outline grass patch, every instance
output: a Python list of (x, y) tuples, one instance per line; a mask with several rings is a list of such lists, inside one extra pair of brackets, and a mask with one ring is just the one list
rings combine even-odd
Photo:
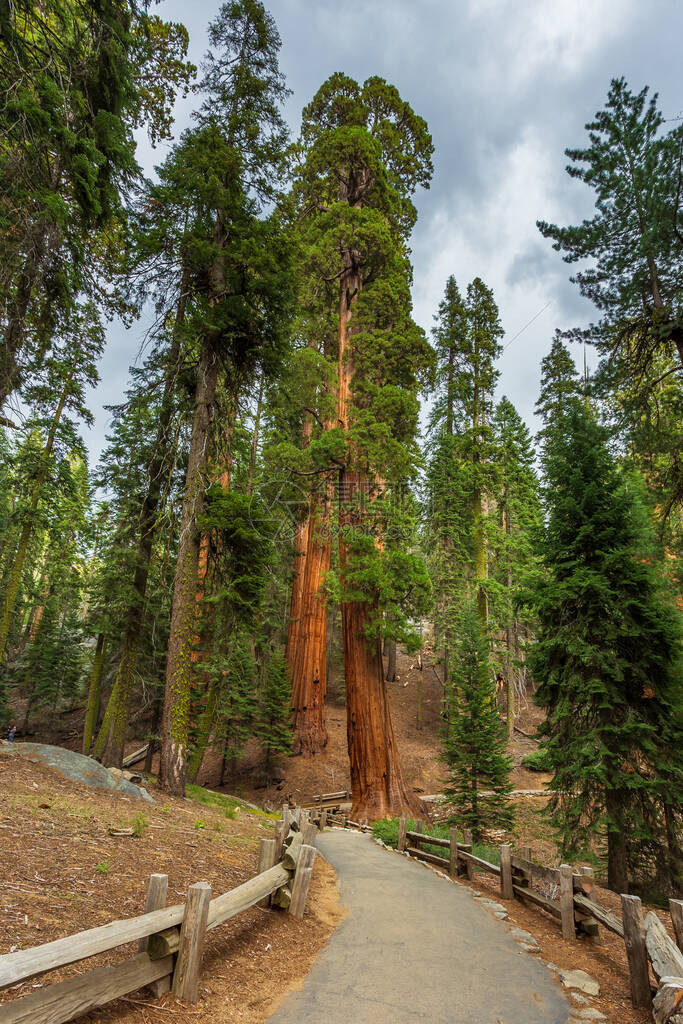
[(278, 819), (280, 815), (251, 808), (237, 798), (206, 789), (200, 786), (187, 783), (186, 788), (186, 797), (205, 806), (215, 807), (224, 811), (225, 817), (235, 819), (239, 816), (241, 810), (251, 815), (268, 819)]

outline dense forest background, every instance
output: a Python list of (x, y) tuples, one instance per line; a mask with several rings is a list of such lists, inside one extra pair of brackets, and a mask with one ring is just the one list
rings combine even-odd
[[(45, 738), (64, 709), (83, 707), (83, 752), (120, 766), (129, 736), (145, 732), (161, 789), (181, 794), (210, 749), (234, 772), (248, 741), (258, 740), (266, 777), (288, 756), (316, 757), (326, 746), (325, 698), (331, 657), (343, 663), (354, 812), (374, 819), (419, 805), (404, 777), (386, 694), (399, 647), (417, 654), (428, 635), (439, 655), (443, 692), (443, 751), (450, 803), (477, 833), (510, 820), (508, 737), (520, 699), (532, 690), (546, 714), (542, 749), (553, 778), (551, 812), (563, 850), (576, 852), (604, 836), (611, 887), (626, 893), (631, 878), (657, 869), (664, 889), (682, 887), (681, 624), (683, 276), (683, 128), (664, 122), (656, 96), (616, 78), (566, 168), (595, 200), (591, 216), (573, 227), (538, 221), (539, 232), (573, 268), (576, 288), (596, 309), (593, 324), (551, 336), (542, 364), (536, 437), (498, 385), (504, 329), (484, 265), (460, 282), (449, 275), (428, 335), (413, 318), (411, 244), (418, 194), (433, 178), (433, 145), (427, 122), (379, 75), (359, 82), (338, 71), (326, 80), (304, 108), (296, 137), (287, 132), (277, 26), (258, 0), (225, 2), (209, 25), (209, 51), (198, 69), (187, 60), (188, 32), (129, 1), (15, 3), (0, 15), (1, 122), (0, 221), (4, 258), (0, 278), (2, 453), (0, 484), (0, 716), (24, 737)], [(106, 448), (92, 466), (82, 435), (111, 317), (132, 323), (151, 308), (155, 315), (124, 397), (112, 408)], [(137, 164), (135, 134), (143, 128), (167, 153), (149, 180)], [(179, 94), (193, 99), (192, 124), (172, 141), (174, 101)], [(575, 365), (569, 345), (579, 342), (600, 359), (593, 374)]]

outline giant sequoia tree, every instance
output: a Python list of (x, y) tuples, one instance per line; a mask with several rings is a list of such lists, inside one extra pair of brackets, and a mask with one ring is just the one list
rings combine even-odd
[[(389, 85), (380, 78), (370, 78), (361, 86), (342, 74), (335, 74), (321, 88), (303, 114), (302, 137), (303, 157), (293, 195), (302, 220), (302, 239), (308, 271), (319, 280), (336, 325), (337, 404), (334, 428), (327, 430), (328, 465), (338, 467), (340, 571), (349, 750), (354, 812), (368, 817), (394, 813), (413, 802), (403, 779), (392, 727), (383, 676), (378, 625), (381, 614), (378, 588), (370, 573), (362, 583), (357, 571), (360, 552), (368, 553), (373, 506), (387, 482), (405, 480), (411, 475), (418, 408), (416, 394), (419, 379), (430, 360), (428, 347), (412, 319), (406, 241), (416, 216), (409, 197), (419, 185), (427, 186), (431, 173), (431, 141), (425, 124)], [(304, 703), (310, 707), (316, 680), (312, 679)]]

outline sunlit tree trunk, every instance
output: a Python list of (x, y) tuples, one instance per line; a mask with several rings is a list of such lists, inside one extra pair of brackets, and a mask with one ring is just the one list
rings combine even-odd
[(329, 517), (331, 513), (330, 495), (326, 494), (322, 499), (312, 498), (307, 534), (307, 545), (301, 584), (301, 591), (296, 630), (296, 644), (290, 670), (292, 677), (292, 705), (293, 753), (312, 756), (322, 751), (329, 741), (325, 721), (325, 701), (327, 682), (327, 597), (324, 591), (325, 578), (330, 569), (331, 541), (329, 531)]
[[(341, 611), (346, 687), (347, 735), (352, 793), (352, 814), (357, 820), (361, 818), (377, 819), (399, 814), (402, 810), (419, 810), (419, 801), (409, 792), (405, 783), (392, 725), (384, 676), (379, 632), (374, 640), (370, 639), (370, 623), (379, 619), (379, 608), (366, 601), (349, 601), (342, 598)], [(341, 426), (347, 428), (352, 393), (353, 361), (348, 350), (349, 324), (353, 302), (360, 289), (360, 279), (351, 268), (341, 281), (338, 335), (338, 419)], [(370, 482), (363, 474), (343, 468), (339, 474), (340, 570), (343, 588), (345, 569), (350, 551), (342, 535), (346, 525), (362, 528), (365, 507), (370, 497)]]

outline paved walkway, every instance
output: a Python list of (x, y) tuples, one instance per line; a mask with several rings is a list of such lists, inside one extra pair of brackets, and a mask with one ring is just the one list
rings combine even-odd
[(332, 1024), (415, 1024), (422, 1021), (432, 1024), (566, 1024), (570, 1006), (550, 971), (518, 947), (505, 926), (475, 902), (465, 888), (442, 879), (415, 862), (383, 850), (367, 836), (339, 830), (318, 837), (318, 847), (339, 875), (342, 905), (350, 911), (314, 965), (301, 991), (289, 994), (268, 1024), (301, 1024), (307, 1020)]

